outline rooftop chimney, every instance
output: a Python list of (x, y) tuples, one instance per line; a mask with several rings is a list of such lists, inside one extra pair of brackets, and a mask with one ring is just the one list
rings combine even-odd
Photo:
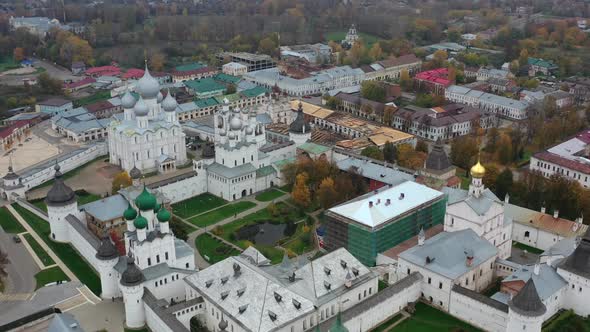
[(553, 216), (556, 220), (559, 216), (559, 210), (557, 209), (555, 209), (553, 213)]
[(381, 203), (381, 199), (379, 198), (378, 198), (376, 203), (377, 205)]
[(540, 271), (540, 265), (538, 261), (534, 266), (534, 268), (533, 272), (535, 275), (539, 275)]
[(504, 199), (504, 201), (507, 205), (509, 202), (509, 195), (507, 192)]
[(546, 209), (545, 206), (542, 206), (541, 209), (541, 213), (545, 214), (546, 213)]
[(391, 200), (388, 198), (387, 197), (385, 204), (387, 206), (391, 204)]
[(373, 206), (373, 201), (369, 201), (369, 208), (372, 208)]
[(404, 193), (400, 193), (399, 200), (403, 200), (405, 196), (405, 194)]

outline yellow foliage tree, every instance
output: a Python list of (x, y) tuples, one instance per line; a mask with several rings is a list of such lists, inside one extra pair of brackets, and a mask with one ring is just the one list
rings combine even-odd
[(305, 208), (309, 206), (311, 202), (311, 198), (310, 191), (307, 185), (307, 181), (309, 177), (307, 173), (304, 172), (297, 175), (296, 179), (295, 184), (291, 193), (293, 201), (301, 208)]
[(119, 173), (113, 178), (112, 185), (112, 192), (115, 193), (119, 190), (123, 188), (129, 187), (132, 183), (132, 179), (126, 171), (124, 171)]
[(326, 177), (328, 178), (323, 179), (321, 183), (317, 192), (317, 197), (319, 201), (321, 206), (325, 209), (332, 207), (337, 200), (338, 194), (335, 189), (335, 185), (334, 180), (330, 177)]

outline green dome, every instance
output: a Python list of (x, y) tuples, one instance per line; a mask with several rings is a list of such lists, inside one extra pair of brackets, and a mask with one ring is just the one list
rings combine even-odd
[(146, 187), (144, 185), (144, 188), (141, 194), (137, 196), (136, 200), (135, 201), (137, 207), (142, 211), (153, 210), (155, 207), (157, 203), (156, 197), (147, 191)]
[(134, 222), (134, 226), (138, 229), (142, 229), (147, 228), (148, 222), (146, 218), (140, 215), (140, 216), (135, 219)]
[(132, 208), (131, 204), (129, 204), (127, 209), (125, 210), (123, 215), (126, 221), (127, 220), (132, 220), (136, 218), (137, 216), (137, 212), (136, 210)]
[(156, 213), (161, 209), (161, 205), (160, 203), (156, 203), (156, 206), (155, 206), (153, 211)]
[(170, 220), (171, 216), (170, 212), (168, 211), (164, 208), (161, 208), (157, 215), (157, 219), (161, 222), (167, 222)]

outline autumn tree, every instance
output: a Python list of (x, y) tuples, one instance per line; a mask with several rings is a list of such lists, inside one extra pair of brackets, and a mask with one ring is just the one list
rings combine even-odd
[(399, 83), (400, 81), (400, 86), (406, 91), (410, 90), (412, 87), (413, 83), (408, 70), (403, 68), (400, 74), (400, 78)]
[(374, 43), (369, 52), (369, 55), (373, 61), (377, 61), (382, 59), (383, 57), (383, 51), (379, 43)]
[(119, 173), (113, 178), (112, 185), (112, 193), (117, 193), (120, 189), (128, 187), (132, 185), (132, 180), (128, 173), (124, 171)]
[(416, 145), (415, 150), (421, 152), (428, 153), (428, 147), (427, 143), (423, 140), (418, 140), (417, 144)]
[(309, 177), (307, 173), (303, 173), (297, 174), (295, 184), (292, 191), (291, 195), (294, 202), (297, 206), (303, 209), (307, 208), (311, 202), (311, 196), (310, 191), (307, 185), (307, 181)]
[(267, 37), (262, 39), (261, 39), (258, 46), (258, 52), (263, 54), (274, 55), (277, 53), (277, 44), (271, 37)]
[(512, 187), (513, 183), (513, 176), (512, 172), (509, 168), (505, 168), (496, 178), (495, 184), (495, 188), (494, 192), (500, 199), (504, 199), (505, 195), (508, 194)]
[(370, 158), (382, 161), (384, 158), (383, 152), (376, 146), (370, 146), (365, 148), (361, 151), (361, 155)]
[(164, 69), (165, 59), (164, 55), (163, 54), (158, 52), (152, 55), (150, 61), (151, 69), (155, 71), (161, 71)]
[(386, 93), (385, 89), (379, 82), (371, 80), (361, 82), (361, 94), (364, 98), (375, 101), (380, 102), (384, 102), (386, 97)]
[(527, 49), (522, 49), (520, 52), (520, 54), (518, 60), (520, 67), (526, 66), (528, 63), (529, 54)]
[(482, 179), (484, 184), (486, 188), (490, 189), (491, 191), (495, 191), (496, 189), (496, 181), (498, 176), (500, 172), (498, 166), (494, 164), (486, 164), (485, 167), (485, 173), (483, 179)]
[(448, 53), (444, 50), (438, 50), (433, 53), (433, 57), (432, 64), (433, 68), (438, 68), (443, 67), (448, 58)]
[(24, 53), (24, 49), (20, 47), (15, 47), (13, 53), (13, 57), (16, 62), (20, 62), (20, 61), (24, 60), (25, 55)]
[(333, 206), (336, 202), (338, 197), (338, 193), (336, 192), (334, 180), (330, 177), (328, 177), (323, 179), (316, 194), (319, 202), (322, 208), (327, 209)]
[(383, 149), (383, 154), (385, 161), (390, 162), (392, 163), (396, 161), (398, 157), (398, 152), (397, 148), (394, 144), (389, 141), (387, 141), (384, 146)]
[(419, 151), (415, 149), (409, 144), (401, 144), (397, 147), (398, 153), (397, 164), (403, 167), (415, 170), (422, 168), (426, 159), (427, 155), (426, 153)]
[(474, 164), (475, 158), (478, 152), (478, 147), (477, 142), (475, 138), (470, 136), (463, 136), (454, 139), (451, 144), (451, 151), (450, 156), (453, 164), (459, 166), (467, 171)]

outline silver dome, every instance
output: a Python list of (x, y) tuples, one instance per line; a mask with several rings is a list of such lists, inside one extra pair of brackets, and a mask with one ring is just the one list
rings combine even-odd
[(242, 121), (237, 117), (233, 117), (230, 122), (230, 129), (233, 130), (241, 130), (242, 126)]
[(240, 113), (240, 108), (238, 107), (234, 107), (233, 110), (233, 112), (237, 114), (238, 113)]
[(149, 108), (148, 107), (145, 103), (142, 97), (140, 97), (134, 107), (134, 112), (136, 116), (147, 116), (149, 112)]
[(228, 138), (231, 140), (236, 139), (237, 136), (236, 135), (234, 132), (231, 132), (228, 134)]
[(160, 85), (158, 81), (150, 74), (146, 64), (144, 75), (139, 80), (136, 87), (136, 90), (142, 97), (147, 99), (156, 98), (160, 90)]
[(246, 132), (247, 135), (251, 135), (253, 132), (253, 131), (252, 127), (247, 127), (245, 132)]
[(220, 129), (219, 134), (221, 136), (226, 136), (226, 130), (224, 129)]
[(168, 91), (166, 98), (163, 99), (162, 105), (163, 109), (167, 112), (171, 112), (175, 111), (178, 105), (177, 102), (174, 97), (173, 98), (169, 90)]
[(126, 91), (126, 92), (122, 98), (121, 99), (121, 104), (124, 109), (132, 109), (134, 106), (136, 102), (136, 100), (133, 96), (129, 91)]
[(162, 94), (160, 90), (157, 95), (157, 102), (160, 103), (161, 103), (164, 98), (163, 94)]

